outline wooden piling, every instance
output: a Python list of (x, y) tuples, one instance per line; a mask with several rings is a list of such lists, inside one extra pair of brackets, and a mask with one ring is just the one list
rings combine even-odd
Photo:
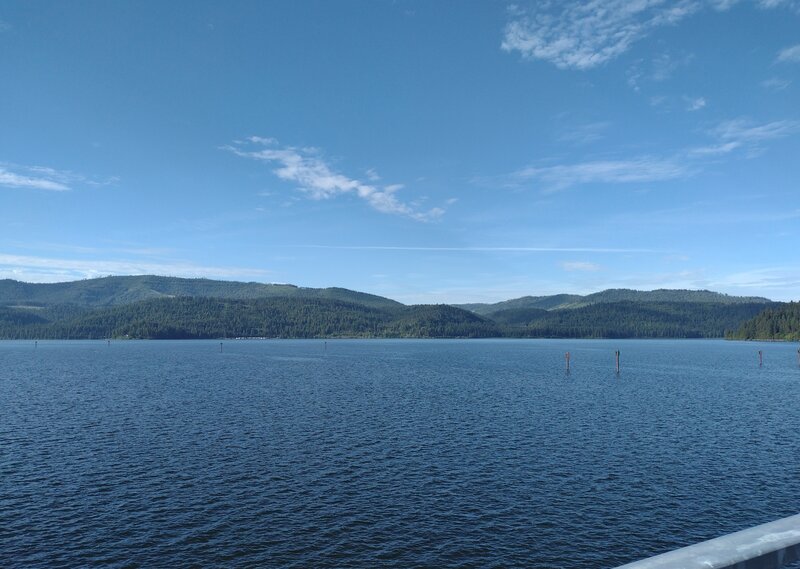
[(565, 358), (566, 370), (568, 373), (570, 370), (570, 352), (566, 352), (565, 354)]
[(759, 350), (758, 353), (759, 363), (759, 367), (762, 367), (763, 365), (763, 354), (761, 350)]
[(620, 372), (620, 352), (618, 349), (615, 353), (615, 359), (616, 367), (615, 365), (616, 373), (619, 374)]

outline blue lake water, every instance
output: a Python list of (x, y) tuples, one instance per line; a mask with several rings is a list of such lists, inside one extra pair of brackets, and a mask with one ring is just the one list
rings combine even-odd
[[(796, 344), (709, 341), (331, 340), (323, 341), (225, 341), (159, 342), (0, 342), (0, 567), (144, 566), (381, 567), (483, 567), (588, 568), (609, 567), (800, 512), (800, 374)], [(621, 350), (621, 375), (614, 373), (614, 353)], [(571, 374), (564, 373), (565, 351), (571, 351)], [(764, 366), (758, 366), (757, 350), (763, 350)]]

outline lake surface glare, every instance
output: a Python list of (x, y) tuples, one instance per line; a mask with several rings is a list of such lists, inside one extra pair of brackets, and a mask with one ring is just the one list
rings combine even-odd
[[(7, 567), (428, 567), (598, 568), (610, 567), (800, 512), (800, 373), (796, 344), (715, 341), (433, 340), (228, 341), (216, 341), (38, 342), (0, 342), (0, 566)], [(614, 350), (621, 350), (621, 374), (614, 373)], [(564, 352), (571, 352), (571, 373), (565, 373)]]

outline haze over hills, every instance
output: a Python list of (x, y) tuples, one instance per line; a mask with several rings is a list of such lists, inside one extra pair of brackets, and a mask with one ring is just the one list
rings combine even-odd
[(34, 284), (8, 280), (0, 281), (0, 338), (185, 338), (264, 337), (308, 338), (337, 337), (427, 337), (721, 337), (740, 328), (744, 322), (775, 304), (761, 297), (735, 297), (708, 291), (674, 290), (637, 291), (616, 288), (584, 296), (568, 294), (523, 297), (493, 304), (437, 305), (405, 305), (387, 298), (340, 288), (305, 288), (292, 285), (233, 282), (145, 275), (102, 278), (51, 284)]

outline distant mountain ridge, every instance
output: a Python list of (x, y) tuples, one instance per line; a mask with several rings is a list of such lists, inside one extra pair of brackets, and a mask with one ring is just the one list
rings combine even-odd
[(198, 338), (255, 337), (306, 338), (348, 337), (470, 338), (483, 337), (558, 338), (691, 338), (728, 336), (775, 303), (761, 297), (734, 297), (709, 291), (675, 290), (638, 291), (617, 288), (588, 295), (529, 296), (492, 304), (435, 305), (405, 305), (391, 299), (341, 288), (305, 288), (292, 285), (234, 282), (144, 275), (112, 277), (48, 284), (33, 284), (0, 279), (0, 339), (70, 338)]
[(315, 289), (286, 284), (268, 284), (252, 282), (223, 281), (199, 278), (186, 278), (143, 275), (139, 276), (115, 276), (57, 283), (26, 283), (8, 279), (0, 281), (0, 305), (26, 304), (33, 305), (73, 304), (78, 306), (95, 307), (122, 305), (155, 298), (194, 297), (236, 299), (240, 300), (277, 297), (308, 298), (324, 298), (356, 303), (374, 308), (399, 307), (403, 304), (387, 298), (337, 287)]
[(695, 303), (744, 304), (766, 304), (773, 301), (762, 297), (740, 297), (704, 290), (672, 289), (659, 289), (651, 291), (642, 291), (630, 289), (609, 289), (587, 295), (561, 294), (546, 296), (527, 296), (495, 303), (454, 304), (456, 306), (484, 316), (511, 309), (536, 309), (551, 310), (580, 308), (596, 304), (619, 302), (672, 302)]

